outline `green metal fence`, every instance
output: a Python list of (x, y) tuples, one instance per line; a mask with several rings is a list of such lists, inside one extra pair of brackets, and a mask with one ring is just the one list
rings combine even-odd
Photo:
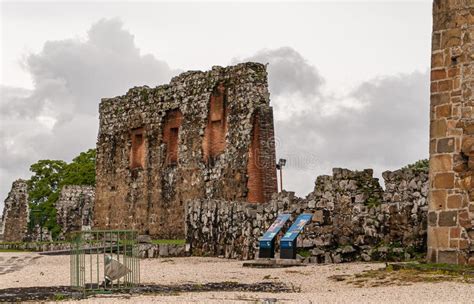
[(136, 287), (140, 282), (140, 268), (138, 255), (137, 234), (135, 231), (125, 230), (94, 230), (90, 231), (83, 231), (74, 235), (71, 246), (72, 251), (70, 258), (70, 285), (84, 291), (97, 292), (116, 289), (124, 289)]

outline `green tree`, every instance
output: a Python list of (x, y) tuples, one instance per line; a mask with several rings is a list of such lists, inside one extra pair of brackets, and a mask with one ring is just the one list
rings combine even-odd
[(67, 165), (66, 162), (59, 160), (41, 160), (31, 166), (30, 170), (33, 174), (27, 183), (28, 185), (28, 193), (30, 208), (35, 211), (30, 213), (30, 222), (34, 225), (41, 221), (44, 227), (46, 227), (50, 230), (54, 237), (59, 233), (60, 229), (56, 221), (56, 210), (54, 205), (59, 196), (59, 189), (62, 179), (64, 169)]
[(34, 173), (28, 181), (28, 191), (30, 208), (35, 211), (30, 213), (30, 218), (31, 228), (40, 222), (45, 227), (52, 233), (53, 238), (56, 238), (60, 232), (60, 228), (56, 220), (56, 216), (57, 212), (55, 206), (60, 194), (61, 188), (66, 185), (95, 185), (95, 164), (96, 152), (94, 148), (81, 153), (68, 164), (61, 160), (41, 160), (31, 166), (30, 171)]
[(63, 174), (63, 178), (61, 182), (61, 187), (65, 185), (95, 185), (95, 171), (96, 149), (89, 149), (88, 151), (80, 153), (79, 156), (75, 157), (70, 164), (65, 167)]

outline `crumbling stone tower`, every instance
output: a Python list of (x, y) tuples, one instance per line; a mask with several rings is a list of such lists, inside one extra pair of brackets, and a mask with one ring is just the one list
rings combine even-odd
[(100, 126), (97, 145), (96, 182), (96, 201), (94, 209), (95, 228), (132, 229), (157, 237), (184, 237), (184, 204), (188, 199), (207, 198), (247, 201), (257, 203), (266, 202), (277, 191), (273, 119), (272, 109), (269, 105), (266, 67), (256, 63), (244, 63), (226, 68), (216, 67), (207, 72), (193, 71), (184, 73), (172, 79), (169, 85), (162, 85), (155, 88), (143, 87), (132, 88), (124, 96), (102, 99), (100, 106)]
[(431, 104), (430, 153), (430, 205), (428, 217), (428, 259), (435, 262), (444, 263), (474, 264), (474, 139), (474, 0), (435, 0), (433, 6), (432, 62), (431, 71)]
[(28, 231), (29, 210), (28, 199), (27, 184), (25, 180), (19, 179), (13, 182), (12, 187), (4, 203), (5, 203), (2, 217), (3, 233), (3, 240), (14, 242), (22, 241), (27, 237)]

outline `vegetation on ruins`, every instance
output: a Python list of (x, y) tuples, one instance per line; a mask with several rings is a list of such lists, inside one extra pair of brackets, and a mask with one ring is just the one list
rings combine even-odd
[(48, 229), (52, 234), (53, 238), (57, 237), (61, 229), (56, 220), (56, 211), (55, 204), (58, 199), (62, 187), (66, 185), (95, 185), (95, 164), (96, 152), (94, 148), (81, 153), (76, 157), (69, 164), (61, 160), (41, 160), (31, 165), (30, 170), (33, 174), (28, 181), (28, 195), (31, 212), (30, 213), (30, 225), (29, 230), (38, 224)]
[(423, 160), (419, 160), (412, 164), (409, 164), (401, 168), (404, 169), (411, 169), (415, 171), (428, 171), (429, 169), (429, 160), (427, 159), (421, 159)]

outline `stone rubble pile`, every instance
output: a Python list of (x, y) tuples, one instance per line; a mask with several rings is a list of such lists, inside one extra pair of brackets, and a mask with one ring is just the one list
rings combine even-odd
[(335, 168), (332, 176), (321, 176), (317, 178), (314, 191), (305, 198), (299, 198), (291, 192), (283, 192), (273, 196), (271, 202), (264, 204), (256, 204), (218, 200), (193, 200), (186, 205), (186, 236), (193, 254), (204, 255), (222, 255), (229, 258), (253, 259), (258, 253), (258, 239), (272, 223), (280, 213), (288, 212), (292, 214), (291, 221), (302, 213), (313, 213), (313, 219), (306, 227), (303, 235), (298, 238), (298, 246), (302, 248), (302, 253), (308, 262), (321, 263), (335, 263), (362, 260), (402, 260), (412, 258), (418, 253), (424, 253), (426, 249), (426, 242), (428, 175), (427, 170), (402, 169), (392, 172), (388, 171), (383, 173), (386, 189), (382, 189), (372, 170), (357, 171)]

